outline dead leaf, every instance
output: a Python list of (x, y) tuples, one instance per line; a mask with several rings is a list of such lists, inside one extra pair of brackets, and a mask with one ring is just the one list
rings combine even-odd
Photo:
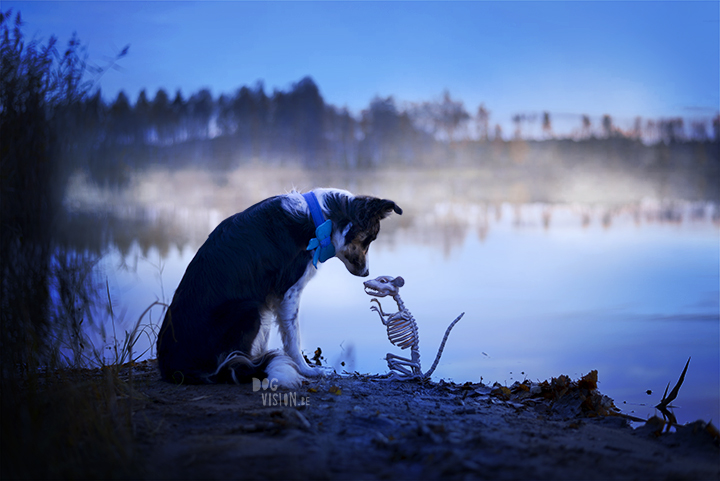
[(597, 389), (598, 371), (596, 370), (592, 370), (586, 375), (582, 377), (580, 381), (578, 381), (578, 387), (582, 389), (586, 389), (592, 391)]

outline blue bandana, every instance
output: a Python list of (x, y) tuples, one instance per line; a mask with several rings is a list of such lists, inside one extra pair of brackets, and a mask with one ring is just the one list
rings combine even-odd
[(316, 229), (315, 233), (316, 237), (310, 240), (309, 244), (306, 250), (314, 250), (313, 261), (313, 265), (317, 268), (318, 261), (322, 263), (335, 256), (335, 249), (331, 241), (332, 222), (325, 219), (316, 196), (313, 192), (302, 194), (308, 205)]

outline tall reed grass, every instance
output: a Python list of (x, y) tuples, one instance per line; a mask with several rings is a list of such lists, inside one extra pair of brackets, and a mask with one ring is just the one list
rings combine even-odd
[(55, 222), (60, 212), (68, 173), (81, 156), (74, 149), (76, 109), (90, 88), (85, 80), (86, 66), (79, 41), (73, 37), (65, 51), (58, 51), (54, 37), (43, 43), (23, 38), (21, 16), (8, 11), (0, 11), (0, 438), (0, 479), (62, 479), (137, 478), (144, 472), (135, 448), (132, 418), (133, 400), (139, 394), (120, 375), (123, 364), (133, 359), (133, 346), (141, 330), (139, 320), (117, 347), (113, 361), (90, 370), (93, 347), (86, 344), (83, 324), (91, 321), (92, 306), (100, 299), (90, 276), (97, 259), (60, 245), (54, 237)]

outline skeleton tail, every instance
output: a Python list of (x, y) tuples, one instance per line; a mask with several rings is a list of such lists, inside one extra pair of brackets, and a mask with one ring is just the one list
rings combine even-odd
[(447, 340), (449, 336), (450, 332), (457, 322), (464, 316), (464, 311), (449, 325), (446, 331), (439, 348), (438, 352), (434, 361), (432, 365), (428, 371), (421, 377), (425, 378), (429, 378), (436, 368), (438, 364), (444, 349)]

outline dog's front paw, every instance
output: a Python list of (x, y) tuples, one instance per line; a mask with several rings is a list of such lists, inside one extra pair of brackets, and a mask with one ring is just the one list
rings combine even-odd
[(325, 376), (329, 373), (328, 368), (320, 367), (314, 367), (307, 365), (303, 366), (298, 366), (301, 374), (306, 377), (321, 377)]

